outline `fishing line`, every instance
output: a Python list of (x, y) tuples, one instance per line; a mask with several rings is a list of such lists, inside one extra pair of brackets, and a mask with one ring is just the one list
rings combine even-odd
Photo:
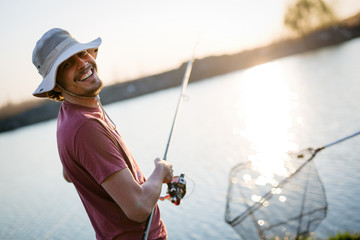
[(181, 199), (186, 199), (190, 197), (194, 191), (195, 187), (196, 183), (195, 185), (195, 180), (193, 179), (187, 174), (186, 178), (187, 184), (186, 182), (187, 186), (187, 190), (188, 188), (188, 180), (190, 180), (190, 181), (193, 185), (193, 187), (192, 187), (190, 192), (186, 192), (186, 196), (185, 196)]
[[(195, 60), (195, 54), (199, 41), (199, 39), (198, 39), (193, 49), (192, 56), (187, 65), (186, 68), (182, 83), (180, 95), (177, 105), (174, 118), (172, 124), (169, 136), (164, 155), (163, 160), (167, 160), (167, 156), (169, 148), (172, 138), (174, 129), (177, 119), (178, 114), (181, 104), (185, 97), (185, 91), (188, 84), (193, 65), (193, 64)], [(172, 183), (168, 183), (169, 195), (170, 193), (172, 199), (171, 201), (177, 205), (180, 203), (180, 199), (184, 198), (183, 197), (179, 198), (177, 193), (175, 192), (178, 190), (173, 187), (175, 186), (170, 184)], [(144, 240), (147, 240), (152, 220), (154, 212), (155, 207), (154, 207), (149, 217), (146, 225), (146, 229), (144, 235)], [(185, 185), (184, 174), (181, 174), (179, 178), (179, 183)], [(186, 187), (185, 190), (184, 195), (186, 192)], [(176, 198), (178, 199), (174, 199), (174, 197)]]

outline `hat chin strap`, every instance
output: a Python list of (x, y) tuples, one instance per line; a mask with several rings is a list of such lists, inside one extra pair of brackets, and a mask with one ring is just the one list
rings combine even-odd
[(61, 89), (61, 90), (74, 97), (82, 98), (86, 99), (86, 98), (90, 99), (91, 98), (95, 98), (95, 100), (99, 100), (99, 95), (93, 96), (82, 96), (71, 92), (67, 90), (58, 83), (55, 84)]

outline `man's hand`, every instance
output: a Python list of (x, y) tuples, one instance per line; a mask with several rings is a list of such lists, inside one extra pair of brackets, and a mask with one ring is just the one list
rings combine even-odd
[(172, 164), (164, 160), (159, 159), (161, 158), (156, 158), (154, 161), (156, 169), (157, 167), (162, 168), (163, 176), (163, 183), (170, 183), (172, 181), (173, 177), (173, 171)]

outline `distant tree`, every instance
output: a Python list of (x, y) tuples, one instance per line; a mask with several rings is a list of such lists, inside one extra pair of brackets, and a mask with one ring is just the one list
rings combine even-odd
[(323, 28), (336, 23), (337, 19), (332, 9), (322, 0), (294, 0), (295, 2), (289, 6), (285, 14), (284, 19), (284, 25), (288, 28), (295, 33), (299, 35), (304, 35), (319, 28)]

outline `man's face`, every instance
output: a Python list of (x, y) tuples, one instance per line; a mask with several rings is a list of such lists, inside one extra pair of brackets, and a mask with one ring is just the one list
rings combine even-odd
[(89, 97), (95, 97), (100, 91), (102, 87), (103, 83), (99, 78), (97, 74), (97, 66), (95, 60), (87, 51), (83, 51), (76, 54), (66, 60), (58, 67), (57, 74), (57, 83), (63, 88), (72, 93), (80, 96)]

